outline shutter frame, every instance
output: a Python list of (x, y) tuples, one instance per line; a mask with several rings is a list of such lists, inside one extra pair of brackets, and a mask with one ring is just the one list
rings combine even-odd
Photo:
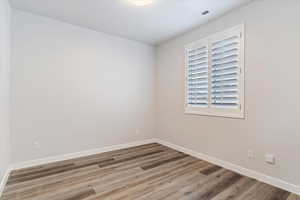
[[(187, 92), (188, 88), (187, 84), (188, 82), (188, 77), (186, 75), (185, 83), (185, 104), (184, 108), (186, 114), (192, 114), (212, 116), (218, 116), (234, 118), (244, 118), (244, 78), (245, 74), (244, 65), (244, 24), (242, 24), (232, 28), (215, 34), (186, 46), (186, 50), (189, 49), (194, 48), (200, 45), (206, 44), (208, 48), (208, 106), (204, 107), (195, 106), (189, 105), (187, 100), (188, 94)], [(214, 47), (218, 47), (218, 45), (211, 45), (215, 42), (230, 38), (230, 36), (235, 36), (239, 44), (239, 49), (237, 52), (233, 51), (229, 51), (227, 52), (230, 58), (234, 59), (238, 59), (237, 66), (226, 66), (220, 69), (213, 68), (214, 63), (216, 63), (215, 58), (219, 58), (215, 54)], [(217, 79), (222, 78), (226, 77), (232, 81), (235, 81), (229, 78), (237, 78), (236, 84), (238, 85), (236, 89), (233, 88), (228, 90), (228, 93), (224, 93), (222, 102), (233, 102), (237, 104), (233, 107), (227, 106), (223, 106), (219, 105), (217, 106), (213, 104), (213, 100), (218, 99), (220, 95), (216, 94), (212, 89), (216, 84), (212, 83)], [(187, 58), (186, 56), (185, 70), (185, 74), (187, 75)], [(223, 57), (219, 62), (224, 66), (224, 60)], [(233, 57), (236, 53), (239, 57)], [(220, 56), (224, 57), (224, 53)]]

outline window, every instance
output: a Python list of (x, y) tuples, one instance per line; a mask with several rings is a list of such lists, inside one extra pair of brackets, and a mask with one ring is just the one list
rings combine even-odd
[(220, 33), (218, 33), (186, 46), (185, 52), (186, 60), (186, 79), (185, 109), (185, 113), (192, 114), (229, 117), (236, 118), (244, 118), (244, 25), (240, 25)]

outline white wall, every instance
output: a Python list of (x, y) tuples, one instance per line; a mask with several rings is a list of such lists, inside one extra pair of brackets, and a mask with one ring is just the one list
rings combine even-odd
[[(295, 184), (300, 185), (300, 158), (299, 154), (300, 140), (299, 124), (300, 108), (299, 78), (300, 70), (299, 54), (300, 40), (299, 10), (300, 0), (258, 0), (244, 7), (234, 11), (195, 30), (174, 39), (158, 47), (157, 52), (157, 109), (158, 127), (157, 136), (162, 139), (242, 166)], [(245, 110), (246, 120), (189, 115), (184, 115), (184, 45), (211, 34), (239, 24), (245, 21), (246, 31), (245, 67), (246, 73), (246, 106)], [(264, 155), (267, 151), (276, 155), (277, 163), (274, 167), (264, 163)], [(247, 149), (254, 149), (256, 158), (250, 161), (247, 156)]]
[(0, 0), (0, 183), (1, 181), (10, 161), (10, 7), (7, 0)]
[[(298, 56), (300, 43), (299, 9), (300, 0), (258, 0), (253, 3), (234, 11), (195, 30), (157, 47), (157, 57), (156, 82), (154, 75), (153, 48), (146, 45), (99, 33), (46, 18), (15, 10), (13, 14), (12, 111), (13, 116), (12, 123), (13, 162), (23, 161), (85, 150), (150, 138), (154, 132), (162, 139), (233, 163), (295, 184), (300, 185), (300, 174), (296, 173), (300, 167), (300, 159), (299, 155), (300, 137), (298, 125), (300, 110), (298, 104), (300, 97), (298, 90), (300, 69)], [(184, 115), (184, 45), (211, 34), (239, 24), (244, 21), (246, 28), (246, 120), (190, 115)], [(267, 152), (275, 154), (277, 159), (275, 167), (264, 163), (264, 154)], [(247, 158), (247, 149), (254, 149), (256, 158), (252, 161)], [(41, 148), (35, 148), (33, 144), (37, 140), (40, 144)], [(155, 130), (155, 109), (157, 125)], [(140, 134), (135, 133), (138, 127)], [(156, 107), (154, 99), (156, 94)], [(155, 95), (155, 84), (157, 91)]]
[[(86, 150), (151, 138), (154, 131), (154, 104), (155, 100), (154, 81), (154, 51), (151, 46), (111, 36), (39, 16), (19, 11), (13, 10), (12, 59), (12, 131), (13, 163), (17, 162), (81, 151)], [(40, 149), (33, 146), (36, 141), (40, 143)], [(139, 129), (138, 134), (135, 129)]]

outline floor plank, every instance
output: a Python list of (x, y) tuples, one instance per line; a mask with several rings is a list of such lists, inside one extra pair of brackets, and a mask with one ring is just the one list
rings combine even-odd
[(11, 173), (3, 194), (0, 200), (115, 200), (189, 200), (300, 200), (298, 196), (288, 192), (243, 176), (225, 169), (174, 150), (156, 143), (145, 145), (88, 156), (24, 169), (16, 170)]
[(300, 196), (294, 195), (296, 194), (291, 194), (288, 198), (287, 200), (300, 200)]

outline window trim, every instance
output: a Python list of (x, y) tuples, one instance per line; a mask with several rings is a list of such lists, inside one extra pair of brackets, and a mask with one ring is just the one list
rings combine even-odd
[[(184, 93), (185, 97), (184, 102), (184, 113), (186, 114), (201, 115), (208, 116), (225, 117), (230, 118), (245, 119), (245, 111), (244, 113), (245, 107), (245, 27), (244, 23), (241, 24), (221, 32), (216, 33), (187, 45), (186, 44), (184, 53), (185, 57), (185, 77), (184, 81), (185, 81)], [(226, 37), (228, 34), (232, 34), (235, 32), (241, 32), (240, 45), (240, 53), (239, 57), (240, 61), (239, 65), (240, 69), (239, 84), (238, 83), (239, 99), (240, 104), (239, 109), (221, 108), (211, 107), (211, 100), (210, 96), (211, 90), (211, 80), (210, 82), (211, 76), (211, 50), (210, 46), (212, 41)], [(203, 107), (190, 105), (187, 103), (188, 93), (188, 60), (187, 51), (201, 45), (207, 45), (209, 49), (208, 56), (209, 57), (208, 62), (208, 92), (209, 96), (208, 103), (209, 101), (208, 107)]]

